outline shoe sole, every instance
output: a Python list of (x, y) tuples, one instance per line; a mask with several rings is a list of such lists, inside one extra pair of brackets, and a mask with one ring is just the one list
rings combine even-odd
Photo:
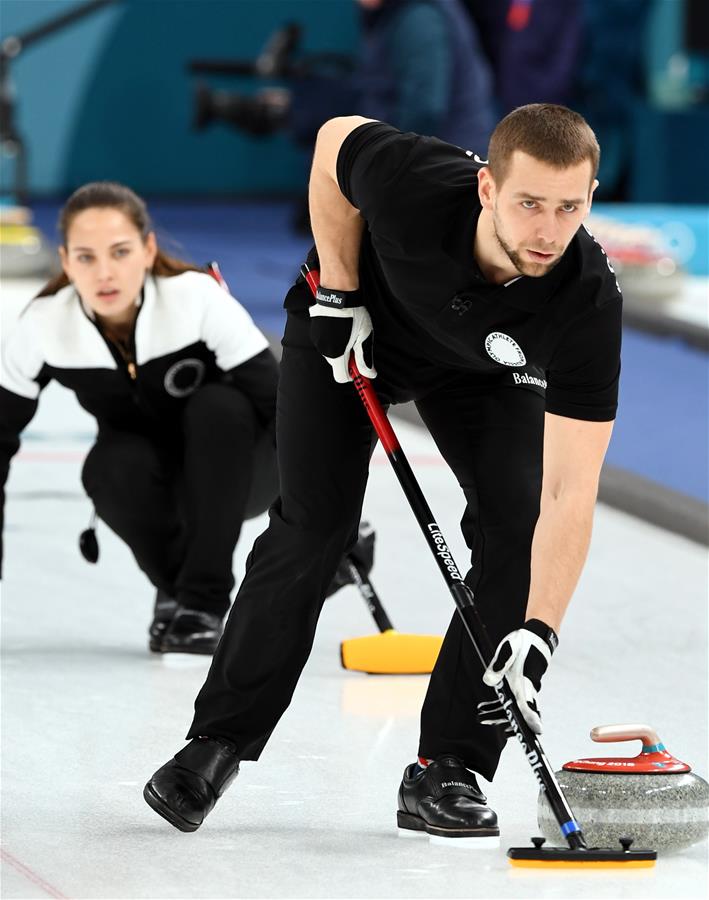
[(442, 845), (488, 848), (499, 847), (499, 828), (457, 829), (449, 829), (431, 825), (420, 817), (405, 812), (397, 811), (397, 823), (400, 837), (428, 837), (431, 843)]
[(197, 655), (213, 655), (216, 649), (216, 645), (212, 648), (199, 648), (187, 649), (181, 648), (165, 647), (161, 641), (156, 641), (150, 640), (148, 645), (150, 653), (160, 654), (173, 653)]
[(204, 645), (191, 648), (177, 647), (168, 646), (161, 644), (156, 652), (164, 654), (171, 653), (198, 655), (206, 655), (213, 656), (216, 650), (217, 645), (209, 646)]
[(169, 807), (164, 802), (153, 790), (148, 782), (145, 787), (143, 792), (143, 796), (147, 804), (159, 815), (171, 824), (175, 828), (185, 833), (190, 833), (196, 831), (200, 826), (184, 819), (178, 815)]

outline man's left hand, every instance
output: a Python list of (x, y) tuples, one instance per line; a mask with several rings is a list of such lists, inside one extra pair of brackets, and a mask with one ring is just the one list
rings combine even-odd
[(535, 734), (540, 734), (542, 730), (541, 719), (537, 704), (537, 695), (541, 685), (541, 679), (545, 672), (558, 643), (558, 638), (554, 630), (538, 619), (530, 619), (519, 629), (510, 633), (500, 642), (493, 659), (483, 675), (483, 681), (489, 686), (498, 685), (505, 676), (525, 720)]
[(330, 364), (336, 383), (346, 383), (352, 380), (349, 370), (350, 355), (353, 354), (358, 371), (367, 378), (374, 379), (377, 375), (372, 359), (372, 323), (368, 311), (361, 303), (360, 291), (342, 291), (329, 289), (320, 284), (315, 295), (316, 303), (309, 308), (311, 320), (310, 334), (314, 345)]

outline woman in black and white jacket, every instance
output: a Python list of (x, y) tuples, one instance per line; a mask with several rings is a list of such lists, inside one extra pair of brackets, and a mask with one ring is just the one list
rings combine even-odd
[(164, 253), (158, 246), (144, 202), (128, 188), (108, 181), (80, 187), (68, 200), (60, 216), (62, 274), (49, 283), (26, 308), (4, 342), (0, 390), (0, 516), (10, 461), (20, 445), (19, 434), (35, 414), (40, 391), (52, 378), (75, 392), (80, 404), (98, 420), (98, 437), (84, 464), (82, 480), (100, 518), (128, 544), (142, 570), (157, 589), (155, 616), (149, 632), (151, 651), (212, 653), (219, 639), (233, 584), (232, 557), (244, 518), (264, 512), (278, 493), (275, 453), (275, 414), (278, 367), (266, 340), (244, 308), (210, 275)]

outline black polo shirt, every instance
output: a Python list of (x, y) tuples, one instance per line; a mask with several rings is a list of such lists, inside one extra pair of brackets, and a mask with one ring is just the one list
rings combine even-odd
[(352, 131), (341, 147), (336, 168), (340, 189), (367, 222), (360, 260), (360, 284), (374, 324), (375, 346), (379, 329), (396, 338), (403, 353), (458, 370), (468, 370), (487, 377), (497, 374), (514, 384), (526, 378), (546, 389), (546, 411), (563, 416), (594, 421), (613, 420), (617, 405), (621, 335), (621, 295), (615, 276), (602, 248), (584, 226), (576, 233), (560, 262), (543, 278), (521, 276), (503, 285), (487, 282), (473, 259), (474, 237), (481, 209), (477, 189), (477, 173), (482, 165), (471, 152), (430, 137), (400, 132), (384, 123), (367, 123)]

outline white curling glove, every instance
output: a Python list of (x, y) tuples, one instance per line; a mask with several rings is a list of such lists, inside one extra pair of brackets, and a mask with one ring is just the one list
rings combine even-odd
[[(523, 717), (531, 729), (538, 735), (542, 732), (541, 719), (537, 703), (537, 696), (541, 686), (541, 679), (549, 664), (552, 655), (558, 644), (558, 638), (554, 630), (538, 619), (530, 619), (521, 628), (508, 634), (499, 644), (494, 657), (483, 676), (484, 683), (492, 687), (496, 686), (506, 677)], [(507, 724), (507, 720), (498, 704), (479, 704), (479, 718), (483, 724)], [(487, 707), (487, 718), (483, 717)]]
[(372, 363), (372, 323), (367, 309), (361, 305), (361, 296), (359, 290), (346, 292), (329, 289), (320, 285), (316, 293), (316, 303), (309, 308), (311, 319), (310, 333), (315, 346), (331, 366), (336, 383), (345, 383), (352, 381), (348, 369), (350, 354), (354, 352), (355, 362), (360, 373), (370, 379), (376, 378), (377, 373)]

